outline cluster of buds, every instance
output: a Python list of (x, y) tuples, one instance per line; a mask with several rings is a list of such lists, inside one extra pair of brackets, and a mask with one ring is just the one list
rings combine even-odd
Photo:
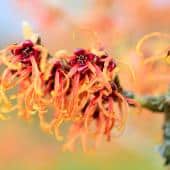
[[(123, 95), (118, 83), (115, 81), (117, 64), (116, 61), (103, 50), (89, 49), (77, 49), (71, 56), (64, 51), (59, 51), (53, 55), (49, 54), (48, 50), (38, 42), (34, 42), (31, 40), (26, 40), (19, 44), (13, 44), (0, 51), (0, 63), (2, 67), (0, 83), (0, 102), (1, 118), (4, 118), (5, 113), (17, 110), (18, 114), (25, 119), (30, 119), (33, 115), (37, 115), (39, 119), (40, 125), (45, 131), (55, 135), (58, 140), (62, 140), (63, 136), (60, 131), (61, 125), (68, 121), (71, 126), (68, 131), (67, 139), (64, 148), (72, 151), (77, 138), (81, 139), (83, 150), (86, 151), (87, 141), (88, 137), (93, 136), (95, 145), (97, 147), (103, 135), (106, 136), (107, 141), (111, 139), (112, 129), (116, 134), (123, 130), (126, 119), (128, 104), (132, 101)], [(53, 114), (52, 112), (48, 110), (53, 110)]]

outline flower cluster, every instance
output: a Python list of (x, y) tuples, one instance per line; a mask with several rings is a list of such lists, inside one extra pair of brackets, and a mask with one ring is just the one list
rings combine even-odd
[[(2, 71), (0, 85), (0, 107), (1, 113), (11, 112), (11, 111), (16, 110), (20, 116), (26, 119), (30, 119), (32, 115), (38, 115), (42, 129), (50, 133), (55, 135), (58, 140), (61, 140), (63, 137), (60, 131), (61, 125), (68, 121), (71, 125), (68, 131), (67, 141), (63, 148), (70, 150), (73, 150), (75, 141), (80, 137), (82, 145), (84, 151), (86, 151), (87, 142), (87, 138), (91, 136), (95, 137), (95, 145), (96, 147), (103, 136), (106, 136), (107, 140), (110, 140), (112, 129), (116, 133), (122, 131), (125, 123), (128, 104), (128, 99), (123, 95), (120, 87), (115, 79), (116, 74), (115, 70), (117, 65), (114, 59), (103, 50), (89, 49), (77, 49), (72, 55), (68, 55), (65, 51), (58, 51), (55, 55), (51, 55), (45, 47), (37, 43), (34, 43), (30, 40), (25, 40), (23, 43), (11, 45), (0, 51), (0, 62), (2, 67)], [(54, 110), (50, 116), (50, 110)]]

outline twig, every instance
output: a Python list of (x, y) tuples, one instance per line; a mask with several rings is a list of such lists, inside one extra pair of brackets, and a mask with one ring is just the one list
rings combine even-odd
[(137, 96), (131, 92), (127, 91), (123, 91), (123, 92), (126, 97), (136, 99), (137, 103), (138, 101), (142, 107), (143, 108), (145, 108), (153, 112), (159, 113), (163, 113), (165, 115), (165, 119), (163, 129), (163, 140), (164, 140), (160, 147), (159, 146), (159, 151), (161, 155), (165, 160), (165, 165), (170, 165), (170, 91), (169, 91), (165, 94), (158, 96)]

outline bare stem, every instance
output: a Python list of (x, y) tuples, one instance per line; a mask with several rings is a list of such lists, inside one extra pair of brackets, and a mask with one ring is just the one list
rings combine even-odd
[(163, 129), (163, 138), (164, 140), (159, 150), (161, 155), (165, 160), (165, 165), (170, 165), (170, 91), (169, 91), (165, 94), (158, 96), (140, 96), (142, 97), (137, 96), (131, 92), (125, 91), (123, 92), (126, 97), (133, 98), (137, 100), (141, 105), (142, 107), (147, 109), (153, 112), (162, 113), (165, 115), (165, 119)]

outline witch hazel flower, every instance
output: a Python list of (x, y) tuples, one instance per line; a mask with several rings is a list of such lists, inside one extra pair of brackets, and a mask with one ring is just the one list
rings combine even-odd
[[(105, 61), (108, 61), (109, 57), (106, 55), (97, 56), (94, 52), (93, 54), (90, 50), (81, 49), (77, 49), (72, 57), (70, 57), (69, 64), (72, 67), (70, 75), (74, 74), (77, 71), (81, 73), (85, 72), (88, 69), (94, 70), (95, 69), (91, 68), (91, 64), (95, 66), (95, 65), (99, 67), (102, 71), (103, 70)], [(107, 69), (111, 72), (116, 67), (116, 63), (112, 60), (110, 59), (109, 63), (108, 64)]]
[[(115, 69), (117, 68), (117, 64), (114, 58), (107, 54), (104, 50), (88, 49), (76, 49), (71, 56), (61, 50), (54, 54), (49, 54), (48, 49), (36, 41), (36, 37), (28, 28), (25, 34), (28, 32), (27, 40), (19, 44), (11, 45), (0, 52), (1, 57), (0, 60), (1, 66), (5, 67), (1, 75), (0, 90), (0, 109), (4, 113), (14, 110), (18, 110), (18, 114), (26, 119), (31, 119), (33, 114), (38, 116), (41, 128), (47, 132), (55, 135), (57, 140), (62, 140), (65, 136), (61, 134), (60, 129), (61, 125), (70, 124), (70, 129), (68, 130), (67, 141), (64, 146), (64, 149), (69, 150), (74, 150), (74, 146), (78, 138), (80, 138), (84, 152), (87, 151), (88, 140), (90, 136), (94, 136), (96, 148), (98, 146), (103, 136), (109, 141), (111, 138), (111, 131), (114, 129), (120, 132), (123, 130), (126, 120), (128, 103), (135, 103), (124, 96), (118, 82), (115, 78), (116, 74)], [(14, 94), (7, 93), (11, 90), (13, 90)], [(49, 110), (53, 110), (52, 114)]]
[(40, 51), (34, 48), (34, 45), (32, 41), (30, 40), (25, 40), (23, 43), (14, 49), (11, 49), (12, 54), (17, 58), (19, 62), (23, 63), (25, 65), (31, 65), (31, 57), (33, 57), (36, 61), (38, 64), (40, 61)]
[[(9, 46), (5, 49), (3, 51), (2, 63), (6, 66), (6, 68), (2, 74), (1, 85), (5, 91), (4, 92), (4, 93), (12, 89), (18, 88), (18, 93), (16, 96), (17, 99), (20, 100), (15, 108), (17, 108), (20, 110), (19, 113), (21, 115), (27, 115), (23, 117), (29, 117), (28, 115), (32, 112), (33, 112), (38, 105), (39, 101), (38, 101), (34, 99), (41, 95), (43, 90), (42, 87), (42, 78), (43, 70), (41, 69), (43, 65), (43, 63), (47, 57), (47, 53), (45, 48), (42, 46), (38, 44), (34, 43), (30, 40), (26, 40), (20, 44), (16, 44)], [(32, 98), (31, 100), (31, 96), (35, 96)]]

